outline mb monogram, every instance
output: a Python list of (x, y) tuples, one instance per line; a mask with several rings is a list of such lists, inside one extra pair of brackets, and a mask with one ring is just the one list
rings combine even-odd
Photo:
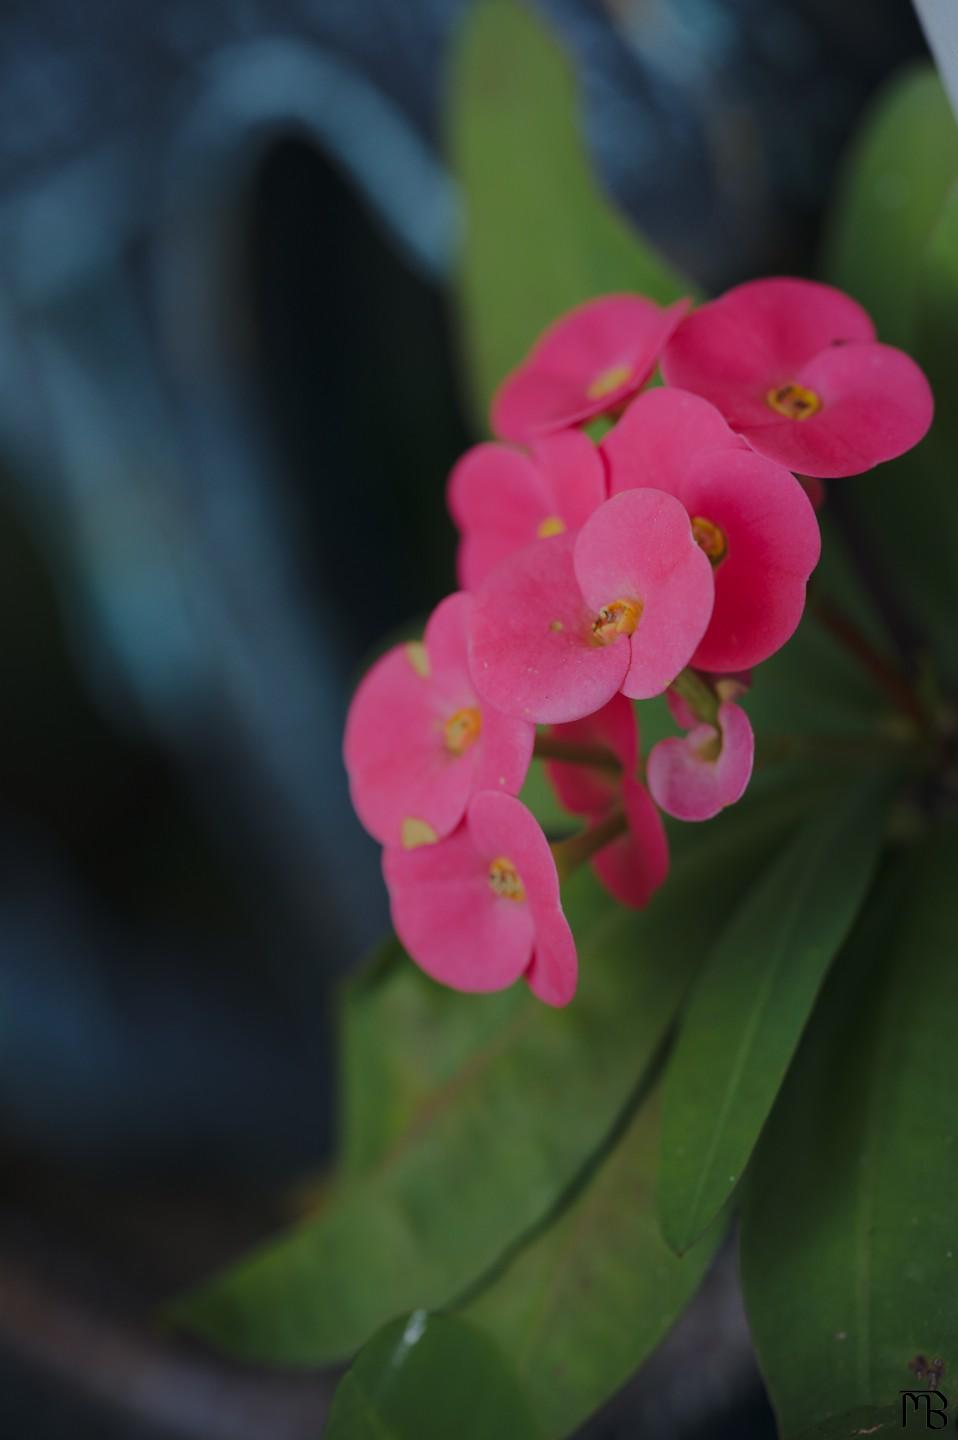
[(945, 1395), (938, 1389), (930, 1390), (903, 1390), (899, 1391), (901, 1403), (901, 1427), (914, 1429), (921, 1428), (936, 1430), (944, 1430), (948, 1424), (948, 1401)]

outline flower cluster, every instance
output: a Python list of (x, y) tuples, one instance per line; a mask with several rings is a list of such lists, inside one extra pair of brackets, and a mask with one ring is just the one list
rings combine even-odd
[[(667, 877), (668, 847), (661, 812), (684, 821), (704, 821), (742, 797), (752, 770), (754, 736), (741, 700), (753, 670), (788, 641), (802, 616), (808, 579), (819, 559), (821, 480), (860, 473), (915, 446), (931, 423), (932, 397), (925, 377), (908, 355), (877, 342), (869, 316), (850, 297), (823, 285), (792, 278), (745, 283), (692, 312), (687, 301), (665, 308), (632, 294), (602, 297), (570, 312), (549, 329), (494, 396), (491, 425), (502, 443), (478, 444), (461, 459), (450, 476), (448, 501), (461, 536), (457, 565), (462, 590), (439, 603), (420, 642), (397, 646), (372, 666), (356, 693), (346, 725), (345, 760), (358, 817), (384, 848), (384, 869), (396, 931), (414, 960), (436, 980), (466, 991), (495, 990), (524, 977), (535, 994), (553, 1006), (568, 1003), (576, 986), (577, 950), (560, 901), (560, 878), (586, 859), (618, 901), (641, 908)], [(519, 795), (534, 753), (541, 755), (561, 804), (582, 823), (578, 833), (552, 846)], [(634, 702), (664, 694), (681, 736), (660, 740), (642, 760)], [(658, 366), (665, 385), (644, 389)]]

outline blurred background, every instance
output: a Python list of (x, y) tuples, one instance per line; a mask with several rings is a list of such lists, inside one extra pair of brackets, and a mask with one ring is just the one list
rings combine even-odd
[[(318, 1435), (333, 1380), (255, 1375), (160, 1332), (152, 1319), (157, 1304), (294, 1215), (303, 1184), (320, 1172), (334, 1139), (332, 988), (387, 926), (377, 853), (348, 809), (340, 726), (351, 687), (370, 650), (453, 587), (453, 539), (441, 496), (454, 457), (469, 435), (456, 370), (456, 338), (447, 280), (455, 253), (457, 196), (444, 165), (441, 120), (445, 57), (469, 0), (3, 0), (0, 4), (0, 1435), (11, 1440), (303, 1440)], [(758, 272), (801, 271), (811, 265), (836, 161), (871, 91), (923, 45), (908, 0), (541, 0), (574, 61), (583, 90), (588, 141), (601, 179), (626, 213), (679, 266), (711, 290)], [(720, 1271), (653, 1367), (660, 1408), (640, 1383), (621, 1396), (587, 1430), (590, 1437), (772, 1434), (734, 1293)], [(660, 1429), (664, 1392), (682, 1393)]]

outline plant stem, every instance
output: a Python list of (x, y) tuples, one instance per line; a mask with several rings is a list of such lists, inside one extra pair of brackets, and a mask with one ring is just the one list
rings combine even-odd
[(604, 770), (617, 774), (621, 772), (621, 765), (611, 750), (599, 744), (589, 745), (564, 740), (549, 734), (537, 734), (534, 747), (534, 757), (541, 759), (548, 759), (570, 764), (576, 764)]
[(624, 811), (617, 806), (599, 823), (570, 838), (553, 844), (552, 849), (560, 880), (566, 879), (586, 861), (611, 842), (627, 831), (628, 824)]
[(690, 707), (700, 722), (715, 726), (718, 720), (719, 699), (712, 687), (691, 669), (686, 668), (674, 680), (671, 687)]
[(834, 638), (858, 661), (894, 704), (923, 730), (930, 729), (930, 721), (910, 684), (892, 663), (876, 649), (855, 623), (829, 601), (816, 601), (812, 607), (815, 616)]
[(862, 516), (851, 508), (850, 498), (839, 483), (829, 487), (828, 510), (863, 588), (869, 596), (897, 651), (902, 668), (909, 675), (914, 674), (919, 653), (924, 648), (922, 632), (898, 592), (889, 582), (886, 572), (872, 550)]

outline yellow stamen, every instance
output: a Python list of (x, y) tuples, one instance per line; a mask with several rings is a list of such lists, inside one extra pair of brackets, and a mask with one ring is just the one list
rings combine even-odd
[(768, 405), (776, 412), (788, 418), (796, 420), (805, 420), (815, 414), (821, 407), (821, 399), (816, 392), (794, 382), (789, 382), (781, 386), (770, 389), (766, 397)]
[(599, 612), (592, 625), (593, 637), (597, 644), (608, 645), (621, 635), (632, 635), (637, 627), (644, 607), (641, 601), (620, 598), (603, 607)]
[(428, 678), (430, 671), (430, 667), (428, 655), (424, 645), (420, 642), (408, 642), (405, 647), (406, 658), (415, 672), (422, 678)]
[(713, 565), (717, 565), (725, 556), (727, 549), (727, 541), (724, 532), (713, 522), (701, 516), (696, 516), (691, 519), (691, 526), (694, 539)]
[(628, 381), (633, 373), (630, 364), (620, 364), (611, 367), (597, 375), (589, 385), (586, 393), (589, 400), (596, 400), (601, 399), (615, 391)]
[(435, 843), (438, 839), (436, 831), (424, 820), (414, 817), (405, 817), (402, 823), (401, 836), (403, 848), (408, 849), (413, 849), (421, 846)]
[(563, 520), (557, 515), (550, 515), (542, 520), (537, 529), (537, 534), (538, 538), (547, 538), (562, 533), (566, 530), (566, 526)]
[(526, 897), (524, 886), (515, 866), (510, 859), (500, 856), (489, 862), (488, 879), (490, 887), (497, 896), (513, 901), (524, 901)]
[(466, 752), (478, 739), (481, 728), (481, 711), (475, 707), (467, 707), (455, 711), (447, 720), (444, 727), (445, 744), (448, 751), (457, 756)]

